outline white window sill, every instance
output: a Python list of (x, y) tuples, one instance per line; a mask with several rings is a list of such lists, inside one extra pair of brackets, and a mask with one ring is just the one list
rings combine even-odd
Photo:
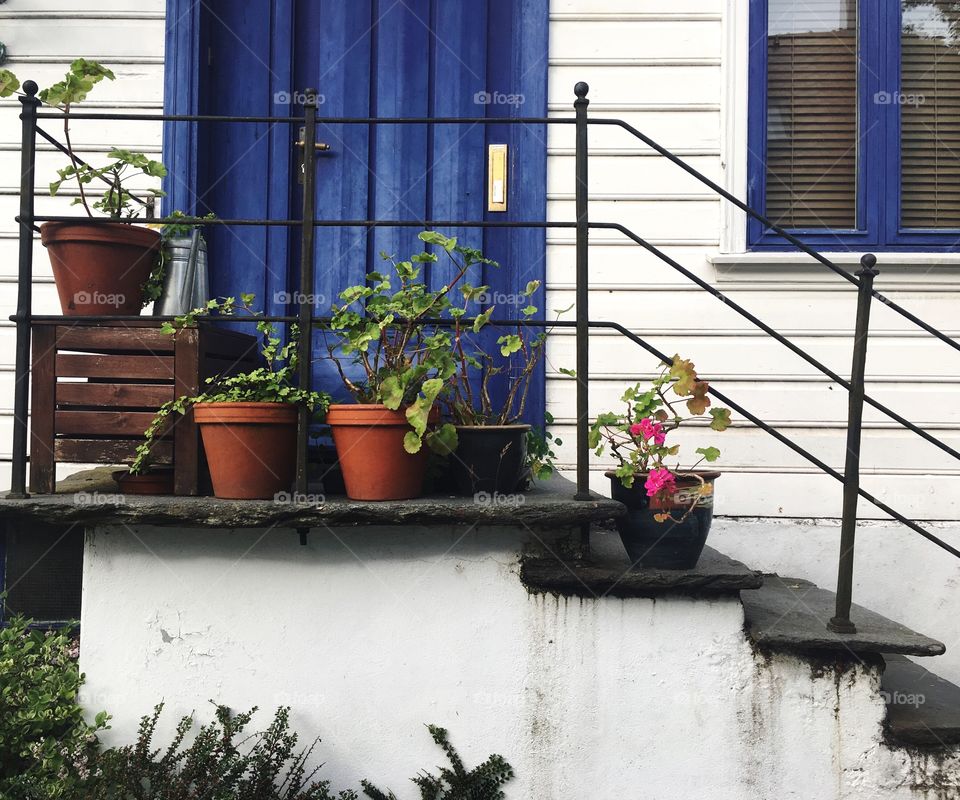
[[(716, 267), (718, 281), (752, 280), (758, 277), (775, 275), (798, 280), (832, 280), (830, 269), (806, 253), (798, 252), (748, 252), (739, 254), (717, 253), (708, 254), (707, 261)], [(915, 280), (925, 283), (946, 280), (953, 282), (960, 279), (960, 253), (900, 252), (875, 253), (881, 281), (886, 277), (894, 277), (904, 280)], [(821, 252), (821, 254), (835, 264), (853, 273), (860, 267), (861, 252)]]

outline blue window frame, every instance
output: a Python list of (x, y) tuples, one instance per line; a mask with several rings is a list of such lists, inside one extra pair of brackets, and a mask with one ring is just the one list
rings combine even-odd
[[(949, 48), (960, 21), (952, 18), (946, 21), (949, 32), (944, 40), (938, 39), (937, 24), (925, 27), (914, 24), (917, 12), (928, 13), (932, 22), (944, 23), (943, 14), (956, 14), (939, 0), (919, 5), (914, 0), (856, 0), (851, 45), (855, 46), (855, 68), (845, 75), (855, 84), (855, 107), (845, 111), (855, 115), (856, 147), (848, 195), (841, 202), (849, 202), (849, 225), (792, 224), (789, 216), (772, 220), (799, 236), (808, 245), (827, 250), (954, 251), (960, 246), (960, 211), (948, 214), (936, 227), (910, 226), (904, 218), (901, 127), (904, 118), (914, 119), (912, 137), (934, 120), (929, 141), (938, 141), (939, 122), (951, 127), (958, 123), (947, 103), (937, 95), (920, 120), (910, 104), (923, 103), (923, 95), (908, 95), (901, 84), (901, 61), (904, 41), (930, 43)], [(778, 32), (783, 28), (783, 0), (750, 0), (750, 51), (749, 50), (748, 175), (748, 204), (774, 218), (777, 188), (770, 189), (772, 165), (768, 134), (772, 124), (769, 118), (770, 79), (782, 81), (785, 73), (771, 73), (768, 57), (772, 42), (779, 47)], [(943, 153), (958, 169), (941, 169), (936, 179), (937, 202), (960, 208), (960, 141), (954, 150), (940, 142), (938, 153)], [(746, 239), (751, 250), (790, 250), (795, 248), (756, 220), (749, 219)], [(912, 140), (909, 197), (913, 209), (922, 206), (928, 185), (920, 183), (918, 159), (931, 158)], [(807, 27), (802, 19), (796, 30), (807, 36), (830, 36), (830, 22), (824, 12), (818, 26)], [(825, 92), (844, 80), (828, 63), (823, 70)], [(812, 11), (806, 4), (790, 5), (792, 14), (802, 7), (817, 14), (817, 8), (831, 8), (831, 1), (820, 0)], [(783, 128), (793, 135), (797, 127), (797, 106), (790, 106), (791, 121)], [(937, 68), (954, 70), (948, 77), (960, 86), (960, 66), (949, 65)], [(801, 109), (801, 113), (810, 113), (807, 123), (817, 119), (815, 110)], [(903, 7), (912, 15), (904, 27)], [(835, 15), (843, 0), (837, 0), (830, 12)], [(952, 46), (951, 63), (960, 46)], [(795, 184), (786, 185), (786, 191), (792, 192)], [(809, 178), (813, 186), (819, 178)]]

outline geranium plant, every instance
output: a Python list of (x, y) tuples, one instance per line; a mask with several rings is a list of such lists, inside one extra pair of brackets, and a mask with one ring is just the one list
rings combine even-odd
[[(664, 362), (659, 375), (648, 385), (640, 383), (628, 388), (621, 397), (626, 407), (623, 411), (600, 414), (590, 428), (590, 445), (599, 456), (608, 448), (617, 462), (615, 475), (625, 487), (630, 488), (638, 476), (645, 476), (644, 487), (649, 498), (667, 499), (672, 496), (679, 476), (700, 478), (694, 470), (704, 462), (712, 463), (720, 457), (720, 451), (712, 446), (696, 448), (698, 459), (688, 467), (682, 469), (679, 458), (680, 446), (666, 442), (670, 433), (694, 419), (708, 418), (710, 430), (721, 432), (731, 424), (729, 409), (712, 407), (708, 392), (708, 382), (699, 379), (693, 363), (675, 355), (670, 363)], [(701, 478), (701, 491), (706, 491), (706, 485)]]
[[(404, 447), (409, 454), (419, 452), (424, 441), (436, 452), (449, 453), (456, 447), (456, 431), (452, 424), (444, 424), (432, 431), (427, 430), (431, 411), (457, 371), (451, 330), (431, 324), (428, 320), (444, 317), (451, 307), (450, 294), (474, 265), (496, 263), (483, 257), (480, 251), (460, 245), (455, 239), (430, 230), (419, 233), (420, 240), (439, 249), (439, 253), (423, 251), (399, 262), (387, 254), (380, 254), (392, 266), (390, 271), (368, 273), (366, 284), (348, 287), (339, 294), (342, 304), (334, 304), (327, 343), (329, 353), (346, 388), (359, 403), (379, 403), (391, 410), (403, 409), (412, 429), (404, 437)], [(456, 271), (452, 279), (437, 290), (430, 290), (422, 278), (423, 266), (439, 262), (441, 255), (453, 263)], [(347, 363), (360, 367), (360, 378), (348, 376)]]
[[(135, 459), (130, 467), (130, 473), (139, 474), (148, 465), (150, 453), (156, 439), (166, 432), (171, 416), (175, 414), (183, 415), (194, 405), (200, 403), (251, 402), (282, 403), (304, 405), (312, 412), (326, 412), (330, 399), (326, 393), (305, 390), (296, 385), (299, 329), (296, 324), (291, 325), (289, 339), (284, 344), (273, 324), (260, 319), (255, 326), (261, 337), (261, 351), (265, 364), (252, 370), (231, 376), (219, 375), (207, 379), (207, 388), (199, 395), (178, 397), (160, 407), (144, 435), (144, 442), (137, 447)], [(259, 313), (253, 309), (254, 294), (242, 294), (239, 299), (232, 297), (211, 299), (205, 308), (199, 308), (176, 318), (173, 323), (164, 322), (160, 328), (164, 332), (173, 336), (182, 328), (196, 324), (198, 317), (216, 313), (222, 316), (230, 316), (240, 313), (255, 315)]]

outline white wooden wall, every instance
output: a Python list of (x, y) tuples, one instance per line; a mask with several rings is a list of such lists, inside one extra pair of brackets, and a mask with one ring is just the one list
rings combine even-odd
[[(43, 88), (60, 79), (73, 59), (81, 57), (100, 61), (115, 71), (117, 81), (98, 84), (85, 106), (96, 110), (159, 113), (163, 105), (164, 0), (9, 0), (0, 7), (0, 40), (8, 47), (7, 67), (22, 80), (33, 79)], [(0, 99), (0, 491), (8, 489), (13, 406), (15, 329), (7, 319), (16, 309), (17, 279), (18, 227), (14, 220), (19, 206), (20, 103), (14, 98)], [(158, 156), (161, 150), (161, 124), (149, 122), (116, 122), (108, 130), (94, 122), (74, 121), (70, 137), (86, 160), (98, 163), (112, 146), (128, 147)], [(76, 191), (63, 190), (62, 197), (50, 198), (46, 186), (65, 162), (50, 144), (38, 144), (36, 205), (38, 214), (77, 213), (69, 205)], [(34, 252), (34, 310), (41, 314), (59, 313), (59, 305), (47, 255), (37, 236)], [(62, 137), (62, 127), (47, 127), (51, 135)], [(70, 466), (60, 467), (60, 475), (74, 470)]]
[[(745, 116), (745, 2), (713, 0), (554, 0), (551, 13), (550, 110), (556, 115), (570, 115), (575, 81), (590, 83), (590, 114), (623, 118), (744, 198)], [(624, 223), (844, 376), (849, 374), (856, 295), (844, 280), (797, 258), (721, 259), (748, 263), (714, 263), (718, 253), (742, 250), (742, 220), (726, 212), (706, 188), (622, 130), (608, 126), (590, 131), (590, 219)], [(727, 394), (842, 472), (845, 450), (846, 393), (717, 300), (617, 233), (598, 231), (591, 234), (590, 318), (620, 322), (668, 354), (680, 352)], [(701, 444), (716, 444), (722, 451), (718, 514), (803, 517), (839, 516), (842, 488), (761, 430), (740, 421), (724, 435), (697, 429), (678, 439), (690, 453)], [(871, 394), (955, 446), (960, 448), (960, 354), (914, 329), (884, 306), (875, 304), (868, 369)], [(868, 409), (863, 439), (864, 486), (899, 510), (919, 518), (959, 518), (958, 462)], [(949, 257), (934, 266), (908, 256), (903, 264), (882, 264), (878, 288), (934, 325), (957, 337), (958, 263)], [(651, 375), (658, 365), (642, 349), (615, 334), (596, 333), (591, 344), (591, 412), (614, 408), (625, 384)], [(573, 219), (573, 130), (555, 125), (550, 135), (549, 217)], [(572, 234), (564, 231), (548, 234), (548, 308), (565, 308), (573, 302), (575, 255)], [(548, 377), (548, 404), (564, 443), (561, 460), (571, 469), (574, 461), (574, 380), (555, 374)], [(554, 334), (549, 352), (552, 367), (575, 366), (572, 330)], [(594, 460), (593, 487), (606, 492), (605, 461)]]
[[(590, 83), (591, 114), (622, 117), (743, 196), (745, 0), (553, 0), (551, 12), (550, 111), (570, 115), (575, 81)], [(737, 252), (741, 222), (690, 177), (616, 128), (591, 131), (591, 218), (620, 221), (717, 286), (840, 373), (848, 373), (855, 297), (842, 280), (792, 258), (736, 265), (714, 262), (718, 252)], [(591, 317), (621, 321), (666, 352), (684, 354), (721, 388), (834, 466), (843, 467), (846, 394), (693, 284), (617, 234), (596, 232), (591, 238)], [(114, 110), (159, 110), (162, 104), (163, 0), (11, 0), (0, 7), (0, 39), (9, 47), (9, 68), (48, 86), (76, 56), (99, 59), (116, 70), (118, 81), (98, 87), (90, 106)], [(681, 441), (715, 443), (723, 452), (718, 513), (763, 516), (837, 516), (841, 489), (763, 432), (740, 423), (724, 435), (698, 431)], [(911, 329), (887, 308), (875, 308), (869, 367), (874, 395), (960, 448), (960, 355)], [(957, 463), (868, 410), (864, 441), (865, 486), (907, 513), (921, 518), (960, 519)], [(878, 287), (954, 337), (960, 332), (955, 316), (960, 265), (949, 257), (936, 266), (908, 257), (903, 264), (884, 264)], [(15, 307), (19, 123), (15, 101), (3, 100), (0, 127), (0, 320)], [(613, 335), (596, 334), (592, 346), (592, 411), (613, 408), (625, 384), (650, 375), (657, 365), (641, 349)], [(573, 129), (557, 127), (550, 132), (548, 194), (550, 219), (573, 219)], [(93, 158), (113, 144), (160, 151), (160, 125), (117, 122), (109, 132), (77, 121), (74, 136)], [(548, 309), (573, 303), (574, 247), (568, 231), (548, 235)], [(13, 373), (13, 327), (0, 321), (0, 487), (8, 484)], [(563, 465), (573, 467), (574, 384), (556, 373), (548, 378), (548, 406), (556, 417)], [(35, 308), (41, 313), (56, 312), (58, 305), (45, 251), (36, 242)], [(38, 161), (38, 210), (61, 211), (69, 200), (50, 199), (42, 187), (59, 160), (44, 146)], [(550, 361), (554, 367), (574, 366), (573, 337), (562, 331), (551, 338)], [(594, 488), (604, 489), (603, 463), (594, 463)]]

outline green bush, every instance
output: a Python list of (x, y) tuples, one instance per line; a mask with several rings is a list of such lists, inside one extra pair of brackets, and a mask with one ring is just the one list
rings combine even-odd
[(58, 800), (82, 795), (82, 788), (95, 770), (98, 743), (97, 731), (105, 727), (108, 717), (104, 711), (98, 714), (93, 725), (86, 723), (78, 699), (78, 692), (83, 682), (83, 677), (71, 652), (72, 643), (69, 629), (45, 630), (33, 628), (29, 620), (16, 615), (0, 631), (0, 797), (15, 800)]
[[(447, 732), (444, 728), (428, 725), (428, 729), (435, 743), (442, 748), (451, 764), (451, 768), (441, 767), (438, 776), (424, 771), (411, 780), (419, 787), (421, 800), (500, 800), (505, 797), (501, 787), (513, 777), (513, 770), (503, 757), (495, 754), (489, 756), (485, 762), (468, 771), (456, 750), (449, 741)], [(386, 794), (367, 781), (363, 781), (362, 785), (365, 794), (372, 800), (398, 800), (393, 793)]]
[(244, 732), (257, 708), (233, 716), (225, 706), (216, 706), (214, 722), (200, 727), (189, 746), (184, 746), (184, 741), (193, 726), (192, 716), (182, 717), (171, 742), (164, 750), (154, 748), (154, 735), (163, 704), (156, 705), (153, 714), (142, 717), (136, 744), (103, 751), (98, 762), (100, 777), (84, 797), (95, 800), (272, 800), (357, 800), (354, 792), (331, 795), (328, 782), (314, 780), (317, 770), (307, 773), (306, 765), (318, 740), (308, 747), (297, 752), (297, 734), (289, 731), (289, 708), (280, 707), (265, 732), (248, 734)]

